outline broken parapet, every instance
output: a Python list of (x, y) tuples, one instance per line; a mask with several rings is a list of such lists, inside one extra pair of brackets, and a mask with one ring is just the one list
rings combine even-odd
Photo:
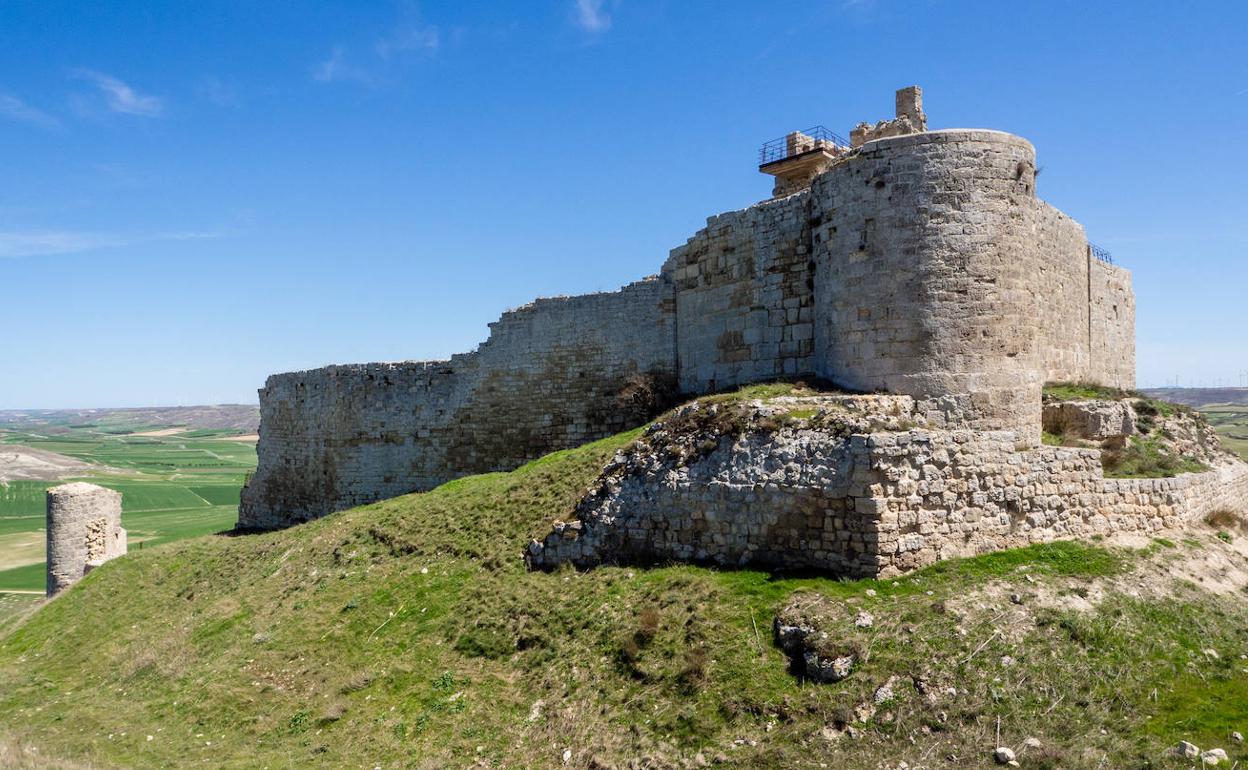
[(880, 121), (873, 126), (865, 122), (859, 124), (851, 130), (850, 139), (851, 148), (857, 148), (870, 141), (888, 137), (899, 136), (923, 132), (927, 130), (927, 119), (922, 107), (922, 89), (916, 85), (897, 90), (895, 97), (895, 119), (888, 121)]
[(52, 597), (72, 586), (94, 567), (126, 553), (127, 547), (126, 532), (121, 526), (122, 495), (118, 492), (92, 484), (77, 482), (49, 489), (46, 494), (47, 596)]

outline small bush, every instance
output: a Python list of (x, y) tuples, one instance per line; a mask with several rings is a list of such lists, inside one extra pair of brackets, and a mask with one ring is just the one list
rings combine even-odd
[(1220, 508), (1207, 514), (1204, 520), (1206, 524), (1216, 529), (1223, 530), (1232, 530), (1237, 529), (1248, 532), (1248, 521), (1232, 510), (1224, 508)]

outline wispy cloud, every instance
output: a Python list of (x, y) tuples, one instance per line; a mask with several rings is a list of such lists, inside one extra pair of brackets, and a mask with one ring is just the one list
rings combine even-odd
[(604, 8), (605, 0), (574, 0), (574, 11), (576, 24), (582, 29), (591, 33), (601, 33), (610, 28), (612, 21), (610, 14)]
[(1246, 88), (1239, 91), (1234, 95), (1238, 96), (1248, 94), (1248, 88)]
[(316, 64), (312, 69), (312, 79), (323, 83), (354, 82), (372, 86), (379, 86), (395, 79), (398, 69), (406, 62), (418, 57), (431, 57), (437, 54), (443, 42), (442, 30), (437, 26), (423, 23), (414, 12), (412, 18), (397, 25), (390, 33), (376, 39), (369, 48), (362, 46), (335, 45), (328, 58)]
[(158, 241), (186, 241), (219, 238), (223, 234), (218, 232), (198, 232), (194, 231), (136, 234), (66, 231), (28, 231), (24, 232), (0, 232), (0, 259), (58, 255), (87, 252), (101, 249), (122, 247)]
[(94, 70), (81, 69), (74, 72), (76, 76), (91, 81), (102, 93), (110, 110), (118, 113), (137, 116), (152, 117), (160, 115), (163, 110), (163, 103), (158, 97), (142, 94), (120, 79)]
[(61, 124), (57, 118), (45, 112), (27, 104), (19, 98), (6, 94), (0, 94), (0, 116), (44, 128), (58, 128)]
[(409, 52), (417, 52), (432, 53), (438, 50), (440, 43), (440, 32), (438, 27), (418, 24), (409, 24), (400, 28), (390, 35), (377, 41), (374, 46), (375, 53), (383, 60), (388, 60), (394, 56)]
[(335, 46), (329, 58), (317, 64), (313, 69), (313, 77), (316, 81), (326, 83), (352, 81), (367, 84), (373, 84), (375, 80), (374, 76), (366, 70), (348, 61), (346, 51), (343, 46)]

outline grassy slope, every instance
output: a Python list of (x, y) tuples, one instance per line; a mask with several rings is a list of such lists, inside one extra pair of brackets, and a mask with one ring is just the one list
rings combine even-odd
[[(109, 563), (0, 640), (0, 748), (37, 752), (29, 766), (56, 766), (51, 757), (98, 767), (624, 767), (626, 758), (650, 757), (649, 767), (678, 766), (699, 756), (743, 767), (874, 767), (883, 760), (943, 767), (989, 766), (998, 718), (1004, 743), (1038, 734), (1047, 746), (1023, 758), (1030, 767), (1138, 767), (1157, 760), (1162, 747), (1184, 738), (1238, 752), (1225, 735), (1248, 724), (1248, 678), (1238, 657), (1248, 651), (1248, 617), (1241, 596), (1218, 598), (1190, 587), (1164, 603), (1113, 594), (1092, 611), (1038, 610), (1026, 623), (1009, 619), (1009, 601), (953, 612), (949, 605), (991, 581), (1006, 581), (1010, 590), (1080, 591), (1083, 584), (1121, 574), (1139, 560), (1180, 558), (1193, 545), (1164, 543), (1146, 557), (1073, 544), (1042, 546), (943, 564), (896, 582), (851, 582), (688, 567), (528, 574), (519, 558), (524, 544), (570, 506), (627, 435), (541, 459), (513, 473), (477, 476), (270, 535), (184, 540)], [(805, 685), (792, 678), (769, 630), (777, 608), (798, 590), (815, 590), (875, 613), (869, 658), (850, 678), (836, 685)], [(891, 675), (926, 675), (963, 693), (929, 706), (906, 686), (882, 714), (860, 725), (864, 738), (827, 740), (820, 731), (845, 719)]]

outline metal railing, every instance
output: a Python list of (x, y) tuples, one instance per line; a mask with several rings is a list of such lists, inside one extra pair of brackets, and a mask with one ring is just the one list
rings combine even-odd
[(822, 126), (816, 126), (800, 132), (796, 147), (791, 141), (792, 133), (765, 143), (760, 150), (759, 161), (760, 166), (781, 160), (807, 152), (832, 146), (842, 150), (849, 150), (849, 143), (842, 137)]
[(1112, 255), (1108, 250), (1093, 243), (1089, 242), (1088, 245), (1089, 250), (1092, 256), (1105, 263), (1111, 265), (1116, 264)]

